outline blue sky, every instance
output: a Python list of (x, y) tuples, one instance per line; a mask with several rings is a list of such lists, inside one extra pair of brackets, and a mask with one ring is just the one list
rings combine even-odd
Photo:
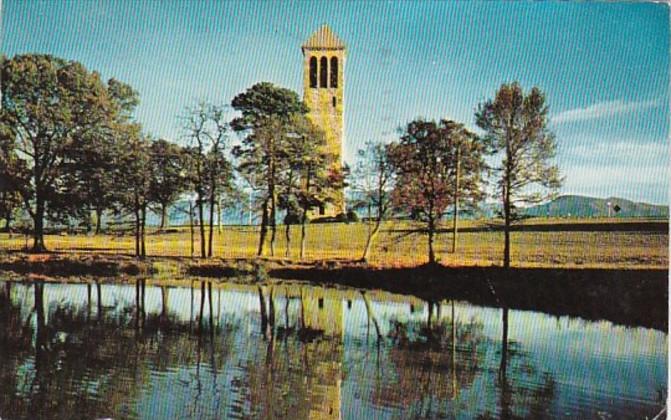
[(91, 1), (29, 1), (5, 0), (2, 4), (2, 52), (8, 55), (31, 52), (49, 53), (82, 62), (90, 69), (132, 84), (142, 95), (137, 117), (151, 134), (171, 139), (179, 139), (179, 118), (185, 107), (203, 99), (224, 103), (257, 81), (270, 81), (302, 93), (302, 68), (301, 43), (325, 22), (349, 45), (345, 71), (345, 160), (351, 163), (358, 148), (367, 140), (391, 141), (396, 135), (396, 129), (417, 116), (458, 119), (474, 129), (473, 112), (478, 103), (491, 97), (502, 82), (517, 80), (526, 88), (536, 85), (546, 92), (558, 145), (557, 161), (567, 179), (561, 193), (622, 197), (656, 203), (668, 203), (669, 185), (669, 7), (651, 3), (581, 3), (359, 2), (247, 2)]

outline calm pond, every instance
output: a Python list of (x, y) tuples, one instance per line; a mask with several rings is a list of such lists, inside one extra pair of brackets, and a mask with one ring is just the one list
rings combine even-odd
[(659, 412), (666, 397), (667, 335), (659, 330), (618, 326), (606, 321), (595, 322), (534, 312), (475, 306), (458, 300), (430, 304), (409, 296), (283, 284), (264, 287), (224, 284), (201, 287), (201, 281), (192, 281), (193, 288), (145, 286), (144, 292), (134, 284), (115, 285), (0, 283), (0, 418), (249, 418), (413, 418), (651, 418)]

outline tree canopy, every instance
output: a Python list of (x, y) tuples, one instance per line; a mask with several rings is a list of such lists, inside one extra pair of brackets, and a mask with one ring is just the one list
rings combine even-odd
[(232, 107), (241, 113), (241, 117), (232, 120), (231, 127), (236, 131), (244, 134), (243, 142), (232, 150), (238, 161), (238, 170), (254, 189), (260, 192), (259, 204), (261, 213), (261, 228), (257, 254), (262, 255), (269, 225), (271, 229), (270, 252), (274, 256), (278, 195), (278, 187), (280, 177), (287, 168), (288, 144), (289, 134), (296, 130), (292, 123), (296, 116), (306, 115), (308, 109), (295, 92), (264, 82), (254, 85), (236, 96), (232, 101)]
[(486, 132), (483, 138), (491, 153), (499, 155), (501, 159), (500, 164), (493, 168), (497, 181), (497, 195), (502, 203), (505, 228), (504, 267), (510, 267), (510, 241), (509, 237), (510, 225), (517, 217), (516, 209), (518, 204), (528, 204), (537, 203), (552, 196), (561, 185), (562, 181), (558, 167), (551, 161), (556, 151), (555, 135), (547, 128), (548, 118), (548, 108), (544, 93), (535, 86), (526, 94), (518, 82), (501, 85), (494, 98), (480, 104), (476, 113), (476, 124)]
[[(484, 165), (477, 143), (472, 140), (476, 137), (457, 122), (446, 120), (437, 122), (418, 119), (409, 123), (403, 131), (399, 142), (391, 144), (389, 148), (390, 160), (396, 176), (396, 183), (391, 197), (396, 207), (405, 211), (425, 223), (428, 240), (429, 263), (435, 263), (434, 237), (438, 224), (449, 205), (454, 203), (457, 196), (456, 191), (464, 191), (464, 195), (475, 198), (479, 196), (479, 178)], [(468, 171), (467, 182), (455, 183), (458, 166)]]
[(80, 63), (42, 54), (28, 54), (2, 60), (1, 76), (3, 83), (2, 108), (0, 112), (0, 123), (3, 127), (3, 136), (9, 137), (12, 147), (2, 149), (4, 166), (19, 158), (21, 163), (16, 164), (21, 170), (13, 172), (7, 179), (21, 194), (27, 210), (34, 221), (34, 250), (44, 250), (44, 221), (46, 214), (74, 208), (73, 204), (78, 197), (73, 189), (69, 188), (74, 151), (80, 146), (80, 142), (87, 140), (92, 132), (104, 126), (120, 112), (119, 106), (98, 73), (89, 71)]

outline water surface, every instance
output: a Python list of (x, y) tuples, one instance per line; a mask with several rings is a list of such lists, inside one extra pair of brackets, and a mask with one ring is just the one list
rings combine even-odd
[(314, 418), (650, 418), (659, 413), (666, 395), (667, 335), (659, 331), (502, 308), (482, 307), (458, 301), (424, 302), (409, 296), (293, 285), (255, 286), (206, 284), (193, 280), (192, 287), (168, 287), (128, 285), (44, 284), (0, 283), (0, 418), (271, 418), (275, 417)]

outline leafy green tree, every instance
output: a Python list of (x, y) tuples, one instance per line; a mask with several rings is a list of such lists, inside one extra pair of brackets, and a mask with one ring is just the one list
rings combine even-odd
[(340, 173), (333, 170), (336, 157), (325, 151), (326, 139), (324, 132), (306, 117), (298, 114), (290, 122), (292, 132), (287, 135), (286, 156), (288, 167), (287, 173), (296, 175), (292, 177), (284, 176), (285, 182), (282, 189), (288, 193), (288, 202), (290, 206), (285, 209), (288, 214), (298, 211), (301, 228), (300, 255), (301, 260), (305, 257), (306, 245), (308, 216), (311, 211), (333, 201), (332, 191), (342, 187), (343, 179)]
[[(374, 242), (384, 221), (390, 212), (392, 206), (391, 193), (394, 173), (387, 148), (384, 144), (369, 141), (358, 152), (358, 160), (353, 172), (351, 186), (357, 196), (356, 207), (367, 208), (369, 229), (365, 248), (361, 260), (367, 261)], [(373, 209), (375, 213), (375, 219), (372, 228), (370, 227)]]
[(298, 192), (301, 187), (300, 182), (301, 178), (300, 173), (300, 169), (293, 165), (289, 165), (280, 182), (278, 197), (278, 208), (284, 210), (285, 214), (284, 220), (286, 245), (285, 256), (286, 258), (290, 257), (291, 241), (291, 226), (299, 224), (301, 220), (301, 209), (298, 200)]
[(14, 218), (16, 210), (19, 209), (22, 203), (19, 193), (15, 190), (11, 189), (4, 189), (4, 187), (0, 186), (0, 218), (4, 219), (5, 223), (3, 230), (8, 233), (11, 231), (11, 223)]
[[(440, 220), (449, 206), (461, 196), (479, 197), (479, 172), (484, 165), (474, 135), (466, 130), (463, 125), (449, 120), (443, 120), (438, 122), (419, 119), (409, 123), (403, 132), (400, 141), (389, 146), (389, 158), (396, 177), (396, 182), (392, 194), (392, 200), (395, 206), (407, 211), (425, 223), (425, 230), (428, 240), (428, 251), (429, 263), (436, 262), (434, 247), (434, 240)], [(464, 173), (460, 182), (455, 183), (459, 166)], [(473, 147), (468, 149), (465, 144)]]
[(23, 203), (19, 190), (19, 186), (23, 187), (27, 186), (28, 175), (24, 175), (27, 171), (23, 162), (15, 155), (14, 142), (11, 131), (6, 127), (0, 126), (0, 219), (5, 219), (5, 225), (3, 231), (8, 232), (12, 231), (10, 227), (16, 211), (20, 208)]
[(95, 211), (96, 219), (95, 233), (100, 234), (104, 213), (109, 210), (116, 211), (120, 200), (118, 188), (119, 169), (118, 158), (124, 133), (134, 124), (133, 115), (135, 108), (139, 102), (139, 94), (128, 85), (111, 78), (107, 84), (108, 93), (117, 105), (119, 112), (107, 116), (107, 120), (77, 139), (77, 147), (73, 148), (71, 156), (72, 166), (69, 189), (80, 198), (74, 201), (86, 222), (90, 226), (90, 213)]
[[(213, 256), (213, 244), (214, 212), (220, 196), (230, 187), (233, 175), (230, 163), (227, 159), (225, 152), (229, 141), (228, 134), (229, 126), (225, 119), (225, 107), (206, 103), (200, 103), (195, 107), (187, 110), (184, 128), (186, 138), (190, 145), (190, 153), (192, 164), (191, 181), (197, 197), (196, 202), (200, 221), (201, 257), (204, 258)], [(209, 233), (206, 250), (204, 219), (205, 204), (209, 206)]]
[(535, 86), (526, 94), (518, 82), (502, 84), (492, 100), (488, 100), (480, 104), (475, 116), (477, 125), (485, 131), (484, 139), (491, 152), (501, 157), (501, 163), (492, 169), (497, 177), (497, 194), (502, 204), (504, 224), (504, 268), (510, 267), (510, 226), (517, 218), (516, 208), (520, 204), (531, 204), (540, 202), (555, 195), (562, 182), (558, 167), (550, 162), (556, 153), (556, 143), (554, 134), (547, 129), (548, 109), (544, 93)]
[(135, 126), (129, 126), (127, 131), (121, 140), (117, 162), (119, 169), (117, 181), (121, 207), (133, 214), (134, 222), (135, 248), (135, 256), (142, 258), (146, 257), (146, 216), (151, 197), (150, 193), (152, 168), (151, 167), (151, 158), (150, 143)]
[(234, 147), (234, 154), (239, 160), (238, 169), (242, 175), (260, 194), (261, 225), (259, 243), (257, 254), (262, 256), (269, 225), (271, 229), (270, 252), (274, 256), (278, 194), (277, 186), (281, 175), (286, 169), (286, 152), (287, 135), (292, 132), (290, 121), (296, 115), (304, 115), (309, 110), (296, 93), (288, 89), (278, 87), (269, 82), (263, 82), (254, 85), (234, 98), (231, 106), (242, 114), (231, 122), (232, 129), (244, 135), (241, 145)]
[(162, 139), (160, 139), (151, 143), (149, 149), (151, 162), (149, 167), (152, 171), (150, 178), (150, 201), (155, 204), (161, 217), (159, 230), (163, 230), (166, 225), (168, 208), (188, 189), (188, 179), (186, 175), (185, 161), (186, 159), (184, 150), (181, 146)]
[(77, 148), (79, 140), (87, 138), (87, 133), (103, 124), (118, 111), (117, 106), (97, 72), (90, 72), (79, 63), (41, 54), (26, 54), (3, 60), (0, 74), (3, 84), (0, 117), (0, 124), (11, 140), (13, 147), (2, 152), (2, 161), (10, 161), (14, 155), (23, 162), (15, 166), (21, 170), (12, 174), (7, 179), (21, 195), (34, 224), (33, 250), (42, 252), (46, 249), (44, 241), (44, 222), (48, 212), (56, 213), (64, 209), (59, 207), (65, 205), (67, 210), (76, 208), (75, 201), (80, 197), (68, 188), (72, 165), (71, 157), (73, 150)]

